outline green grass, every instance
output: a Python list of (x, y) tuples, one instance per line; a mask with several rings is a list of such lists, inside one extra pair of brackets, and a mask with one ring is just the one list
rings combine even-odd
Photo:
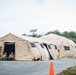
[(76, 75), (76, 66), (72, 67), (71, 67), (66, 70), (63, 71), (56, 75)]

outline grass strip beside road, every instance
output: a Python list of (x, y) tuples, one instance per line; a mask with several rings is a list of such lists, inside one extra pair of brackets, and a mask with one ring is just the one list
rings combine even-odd
[(76, 75), (76, 66), (72, 66), (74, 67), (71, 67), (66, 70), (64, 70), (58, 74), (56, 75)]

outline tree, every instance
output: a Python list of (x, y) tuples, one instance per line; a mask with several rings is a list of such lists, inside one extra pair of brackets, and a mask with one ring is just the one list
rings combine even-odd
[(47, 35), (51, 33), (59, 35), (60, 35), (62, 34), (58, 31), (60, 30), (56, 30), (54, 31), (50, 31), (45, 34), (46, 35)]
[(67, 38), (69, 38), (69, 33), (66, 31), (62, 33), (62, 37), (63, 36)]
[(21, 35), (26, 36), (25, 32), (24, 34)]
[(76, 33), (72, 31), (69, 32), (69, 37), (76, 38)]

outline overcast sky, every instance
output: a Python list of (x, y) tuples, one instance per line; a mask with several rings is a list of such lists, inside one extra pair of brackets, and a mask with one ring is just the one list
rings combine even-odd
[(67, 31), (76, 31), (76, 0), (0, 0), (0, 36), (2, 36), (9, 33), (22, 34), (24, 33), (29, 34), (29, 31), (32, 29), (38, 29), (37, 33), (40, 34), (45, 33), (49, 31), (59, 30), (60, 32)]

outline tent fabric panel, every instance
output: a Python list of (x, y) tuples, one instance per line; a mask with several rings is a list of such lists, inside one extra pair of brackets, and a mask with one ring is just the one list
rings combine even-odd
[(40, 44), (41, 43), (35, 43), (38, 49), (41, 56), (41, 60), (48, 60), (48, 58), (44, 50), (45, 49), (41, 47)]
[(41, 56), (39, 51), (37, 47), (37, 45), (35, 48), (31, 47), (31, 44), (29, 42), (31, 52), (34, 56), (35, 61), (36, 60), (39, 59), (41, 59)]

